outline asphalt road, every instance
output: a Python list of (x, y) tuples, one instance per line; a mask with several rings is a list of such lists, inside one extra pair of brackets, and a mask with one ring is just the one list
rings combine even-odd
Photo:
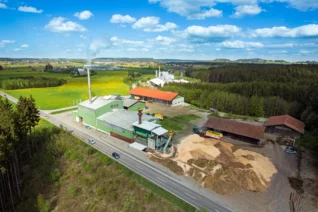
[[(143, 161), (135, 157), (127, 152), (120, 149), (112, 145), (101, 140), (94, 139), (96, 143), (91, 146), (108, 156), (111, 157), (113, 152), (116, 152), (120, 154), (120, 158), (116, 161), (123, 165), (147, 179), (183, 200), (197, 208), (201, 209), (202, 208), (209, 209), (209, 211), (222, 212), (229, 212), (234, 210), (229, 209), (193, 190), (184, 185), (177, 181), (172, 177), (157, 169), (149, 165)], [(62, 125), (64, 129), (72, 132), (72, 134), (80, 139), (84, 142), (88, 143), (88, 139), (91, 138), (89, 134), (84, 133), (79, 130), (60, 121), (46, 112), (40, 110), (40, 116), (53, 124), (58, 127)], [(5, 92), (0, 91), (1, 96), (7, 95), (6, 96), (9, 100), (17, 104), (17, 99), (4, 93)]]

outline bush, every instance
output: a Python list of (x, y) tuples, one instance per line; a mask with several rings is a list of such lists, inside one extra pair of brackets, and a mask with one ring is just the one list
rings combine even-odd
[(37, 205), (36, 205), (39, 211), (40, 212), (49, 212), (50, 208), (50, 204), (49, 200), (45, 200), (43, 196), (41, 195), (43, 194), (39, 194), (37, 200)]
[(77, 195), (78, 190), (74, 185), (73, 187), (72, 185), (68, 187), (68, 191), (71, 196), (73, 197)]

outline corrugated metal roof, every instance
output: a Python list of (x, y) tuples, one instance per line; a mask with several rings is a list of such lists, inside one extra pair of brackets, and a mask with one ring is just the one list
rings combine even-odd
[(280, 116), (274, 116), (269, 118), (265, 125), (266, 126), (284, 125), (292, 129), (293, 129), (298, 132), (304, 134), (304, 132), (305, 124), (299, 120), (296, 119), (288, 115), (282, 115)]
[(146, 121), (142, 121), (142, 124), (139, 124), (139, 123), (137, 120), (134, 124), (133, 122), (133, 126), (135, 126), (139, 128), (144, 129), (148, 131), (151, 131), (156, 128), (162, 126), (160, 125), (152, 122)]
[(126, 107), (130, 107), (138, 102), (138, 100), (130, 99), (124, 99), (123, 102), (123, 106)]
[(113, 100), (107, 100), (102, 97), (95, 97), (94, 99), (93, 97), (92, 103), (89, 103), (89, 100), (87, 100), (83, 102), (82, 102), (78, 105), (82, 106), (92, 109), (96, 110), (97, 109), (109, 103), (115, 101)]
[(132, 89), (130, 92), (130, 94), (138, 96), (142, 96), (147, 97), (159, 99), (167, 101), (172, 101), (177, 95), (178, 97), (178, 93), (173, 92), (169, 92), (157, 90), (152, 89), (142, 88), (137, 87), (137, 88)]
[(152, 130), (153, 133), (160, 136), (161, 135), (163, 135), (167, 133), (169, 131), (161, 127), (157, 127), (159, 128), (154, 128), (156, 129)]
[(130, 143), (129, 147), (134, 148), (138, 150), (142, 151), (148, 147), (144, 145), (136, 142), (135, 142), (131, 144)]
[(212, 118), (209, 118), (205, 125), (206, 127), (216, 129), (221, 131), (243, 136), (256, 139), (260, 139), (263, 137), (264, 133), (265, 127), (261, 126), (258, 126), (246, 123), (238, 122), (232, 120), (210, 117)]
[[(130, 111), (122, 109), (114, 109), (113, 111), (106, 113), (101, 116), (100, 116), (96, 119), (101, 120), (112, 125), (114, 125), (124, 129), (131, 130), (133, 129), (133, 123), (134, 123), (139, 120), (138, 113), (134, 111)], [(148, 121), (152, 119), (156, 119), (155, 117), (147, 115), (143, 115), (142, 118), (143, 122)]]

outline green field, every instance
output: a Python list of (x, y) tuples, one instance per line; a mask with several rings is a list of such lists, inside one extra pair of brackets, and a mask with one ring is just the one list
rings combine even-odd
[[(81, 77), (73, 78), (66, 74), (56, 73), (34, 72), (30, 71), (30, 68), (24, 67), (14, 67), (16, 68), (11, 68), (5, 71), (0, 71), (0, 80), (8, 79), (9, 77), (24, 76), (43, 76), (55, 78), (62, 78), (67, 80), (67, 84), (58, 87), (40, 88), (36, 88), (13, 90), (5, 90), (5, 92), (17, 98), (21, 95), (24, 96), (28, 96), (32, 94), (36, 101), (36, 103), (39, 109), (55, 109), (73, 106), (73, 101), (83, 101), (88, 98), (87, 79), (86, 77)], [(93, 95), (100, 96), (104, 95), (113, 94), (127, 95), (129, 90), (127, 85), (123, 83), (123, 79), (127, 76), (127, 72), (123, 71), (97, 71), (96, 70), (97, 74), (91, 77), (92, 91)]]

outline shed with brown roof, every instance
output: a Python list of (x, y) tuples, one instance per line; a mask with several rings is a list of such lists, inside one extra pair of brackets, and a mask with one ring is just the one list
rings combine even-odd
[(256, 142), (263, 138), (264, 134), (265, 127), (246, 123), (239, 122), (228, 119), (225, 119), (212, 117), (210, 118), (209, 118), (205, 125), (205, 127), (218, 131), (220, 131), (226, 136), (228, 136), (236, 139), (241, 140), (252, 142)]
[(300, 137), (304, 132), (305, 124), (299, 120), (296, 119), (291, 116), (287, 115), (283, 115), (279, 116), (276, 116), (270, 117), (266, 123), (265, 124), (266, 129), (265, 132), (268, 133), (280, 135), (293, 137), (296, 138)]

